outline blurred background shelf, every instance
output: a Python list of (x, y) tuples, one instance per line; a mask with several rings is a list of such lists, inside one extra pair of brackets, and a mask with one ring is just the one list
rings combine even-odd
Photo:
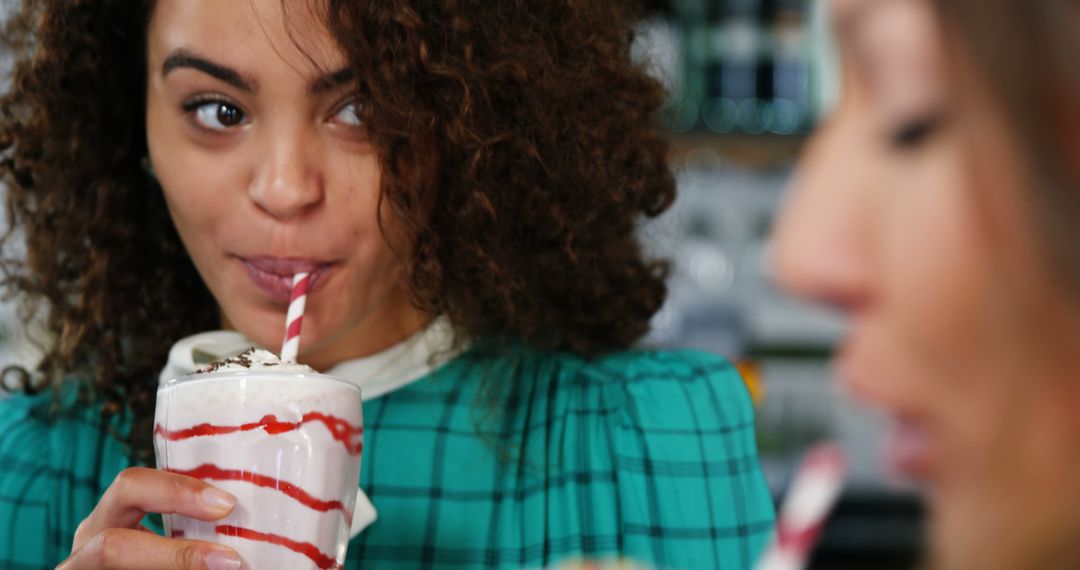
[(668, 140), (671, 147), (671, 158), (674, 164), (683, 165), (715, 159), (729, 162), (753, 169), (781, 168), (788, 167), (795, 162), (808, 141), (807, 135), (745, 134), (718, 134), (703, 129), (684, 133), (669, 133)]

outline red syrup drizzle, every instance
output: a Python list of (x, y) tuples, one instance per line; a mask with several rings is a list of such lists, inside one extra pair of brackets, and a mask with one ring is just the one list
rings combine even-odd
[(170, 472), (193, 477), (204, 480), (213, 480), (244, 481), (260, 487), (274, 489), (290, 497), (311, 509), (321, 512), (337, 510), (343, 514), (346, 522), (351, 522), (352, 515), (340, 500), (326, 501), (315, 498), (298, 485), (267, 476), (240, 470), (223, 469), (213, 464), (204, 464), (190, 470), (181, 470), (169, 469)]
[(297, 541), (281, 536), (229, 525), (217, 525), (214, 530), (219, 534), (241, 538), (249, 540), (269, 543), (285, 547), (307, 557), (313, 561), (320, 570), (339, 570), (343, 567), (338, 564), (335, 559), (323, 553), (314, 545), (310, 543)]
[(361, 436), (363, 432), (362, 427), (354, 426), (342, 419), (318, 412), (309, 412), (296, 422), (283, 422), (273, 415), (266, 415), (260, 421), (234, 426), (222, 426), (205, 423), (185, 429), (169, 431), (159, 424), (155, 425), (154, 436), (161, 436), (171, 441), (175, 441), (205, 436), (221, 435), (262, 429), (269, 434), (274, 435), (297, 430), (303, 424), (315, 421), (323, 423), (329, 430), (333, 438), (343, 444), (350, 455), (360, 455), (363, 447)]

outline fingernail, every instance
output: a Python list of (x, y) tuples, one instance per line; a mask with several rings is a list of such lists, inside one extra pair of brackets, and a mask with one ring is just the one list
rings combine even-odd
[(236, 505), (236, 498), (228, 493), (212, 488), (208, 488), (201, 492), (201, 501), (207, 506), (213, 509), (230, 510)]
[(241, 560), (235, 553), (227, 551), (215, 550), (209, 553), (206, 558), (206, 565), (208, 570), (239, 570), (242, 564)]

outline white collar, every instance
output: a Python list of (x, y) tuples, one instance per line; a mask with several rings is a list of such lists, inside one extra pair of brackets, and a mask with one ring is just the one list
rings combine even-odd
[[(424, 377), (462, 352), (464, 348), (454, 346), (454, 334), (452, 326), (446, 317), (437, 317), (426, 327), (407, 339), (376, 354), (341, 362), (325, 373), (354, 383), (360, 387), (365, 401), (377, 398), (412, 383)], [(174, 344), (169, 353), (168, 362), (159, 375), (160, 382), (192, 373), (210, 362), (235, 355), (255, 344), (240, 333), (220, 330), (201, 333), (184, 338)]]
[(375, 399), (421, 379), (461, 353), (464, 347), (454, 345), (454, 330), (446, 317), (438, 317), (426, 327), (409, 338), (376, 354), (342, 362), (328, 370), (326, 374), (350, 381), (360, 387), (364, 401)]

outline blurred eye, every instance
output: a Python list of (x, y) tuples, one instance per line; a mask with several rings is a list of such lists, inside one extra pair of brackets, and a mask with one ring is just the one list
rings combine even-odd
[(331, 121), (348, 126), (361, 126), (363, 123), (359, 115), (360, 104), (356, 102), (350, 102), (340, 108)]
[(245, 123), (247, 118), (244, 112), (237, 106), (226, 101), (216, 100), (196, 100), (184, 105), (185, 111), (193, 113), (194, 119), (199, 126), (214, 131), (222, 131)]
[(898, 149), (911, 149), (919, 147), (939, 131), (944, 121), (941, 116), (936, 114), (909, 121), (901, 125), (890, 133), (889, 138), (892, 145)]

